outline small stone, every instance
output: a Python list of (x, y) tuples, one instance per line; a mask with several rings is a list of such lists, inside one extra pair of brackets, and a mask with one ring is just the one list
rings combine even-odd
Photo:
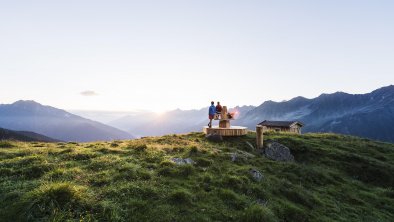
[(237, 154), (235, 153), (231, 153), (231, 161), (234, 162), (237, 160)]
[(268, 201), (266, 200), (261, 199), (257, 199), (256, 202), (258, 204), (262, 206), (267, 206), (268, 205)]
[(263, 180), (263, 176), (262, 173), (255, 169), (250, 169), (250, 170), (249, 172), (255, 181), (261, 181)]
[(172, 158), (171, 161), (172, 161), (176, 164), (179, 165), (190, 164), (194, 164), (194, 161), (190, 158), (182, 159), (184, 158)]

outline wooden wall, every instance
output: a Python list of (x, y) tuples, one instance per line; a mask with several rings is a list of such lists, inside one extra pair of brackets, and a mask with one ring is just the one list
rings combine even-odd
[(294, 133), (301, 134), (301, 127), (297, 125), (290, 127), (272, 127), (264, 126), (263, 130), (266, 131), (272, 131), (289, 132)]

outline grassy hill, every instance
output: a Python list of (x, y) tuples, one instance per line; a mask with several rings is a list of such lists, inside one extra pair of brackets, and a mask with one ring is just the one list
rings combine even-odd
[[(81, 143), (0, 142), (0, 221), (27, 221), (40, 220), (63, 221), (67, 220), (92, 221), (98, 220), (103, 221), (391, 221), (394, 217), (394, 145), (347, 136), (328, 134), (309, 134), (305, 135), (273, 134), (266, 135), (265, 139), (275, 140), (289, 147), (295, 158), (295, 162), (289, 163), (272, 161), (260, 155), (246, 143), (254, 143), (255, 137), (253, 133), (241, 138), (230, 138), (221, 143), (208, 142), (200, 132), (184, 135), (173, 135), (128, 141)], [(170, 159), (174, 157), (189, 157), (195, 161), (195, 165), (175, 165)], [(263, 181), (255, 181), (249, 173), (251, 168), (256, 169), (264, 175)], [(231, 153), (238, 153), (238, 159), (234, 163), (231, 159)]]

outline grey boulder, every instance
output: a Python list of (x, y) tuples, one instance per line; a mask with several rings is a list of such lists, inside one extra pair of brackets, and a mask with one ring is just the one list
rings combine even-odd
[(264, 150), (264, 153), (266, 157), (272, 160), (279, 161), (289, 162), (294, 161), (294, 157), (291, 153), (289, 148), (277, 142), (269, 142)]

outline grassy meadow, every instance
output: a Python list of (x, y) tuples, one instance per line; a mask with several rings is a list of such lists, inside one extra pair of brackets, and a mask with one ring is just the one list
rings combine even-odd
[[(52, 143), (0, 141), (0, 221), (394, 221), (394, 145), (354, 137), (331, 134), (313, 134), (297, 135), (278, 133), (265, 134), (265, 140), (275, 140), (289, 147), (295, 158), (295, 162), (286, 163), (273, 161), (264, 157), (250, 145), (255, 143), (255, 135), (251, 133), (244, 137), (226, 139), (221, 143), (214, 143), (207, 141), (202, 133), (192, 133), (184, 135), (171, 135), (160, 137), (149, 137), (137, 140), (87, 143)], [(192, 165), (175, 165), (171, 158), (190, 158), (196, 163)], [(255, 181), (249, 172), (251, 168), (261, 172), (264, 177), (262, 181)], [(237, 153), (237, 159), (233, 162), (231, 158), (233, 153)]]

